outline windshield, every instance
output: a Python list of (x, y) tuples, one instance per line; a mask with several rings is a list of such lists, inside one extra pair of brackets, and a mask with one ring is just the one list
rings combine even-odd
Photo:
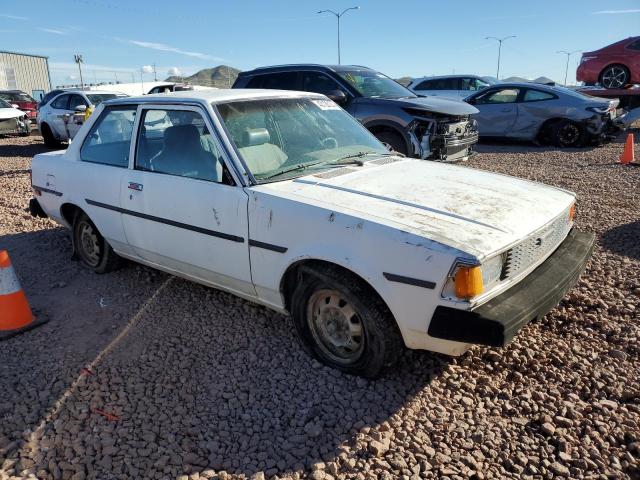
[(234, 143), (247, 166), (259, 183), (281, 180), (302, 175), (302, 170), (332, 168), (340, 161), (355, 155), (362, 157), (366, 155), (379, 156), (389, 153), (381, 143), (359, 123), (331, 100), (318, 98), (288, 98), (284, 99), (264, 99), (232, 102), (216, 105)]
[(36, 102), (33, 98), (26, 94), (21, 92), (0, 92), (0, 98), (9, 102)]
[(111, 94), (86, 94), (87, 98), (89, 99), (90, 103), (96, 106), (103, 102), (103, 101), (110, 100), (119, 97), (123, 95)]
[(390, 78), (378, 72), (370, 70), (343, 70), (336, 72), (363, 96), (369, 98), (396, 98), (417, 97), (414, 93)]

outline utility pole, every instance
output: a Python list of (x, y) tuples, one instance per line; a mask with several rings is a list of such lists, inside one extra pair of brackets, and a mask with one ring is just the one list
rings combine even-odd
[(564, 54), (567, 56), (566, 63), (565, 71), (564, 84), (565, 88), (567, 85), (567, 81), (568, 67), (571, 55), (572, 55), (581, 51), (579, 50), (569, 52), (562, 50), (555, 52), (558, 53)]
[(82, 77), (81, 63), (83, 63), (83, 59), (82, 55), (78, 54), (74, 54), (74, 62), (77, 63), (79, 71), (81, 85), (81, 89), (84, 90), (83, 75)]
[(358, 10), (360, 9), (360, 6), (350, 7), (344, 10), (340, 14), (332, 10), (323, 10), (316, 12), (319, 14), (326, 13), (330, 13), (334, 15), (337, 19), (337, 35), (338, 57), (338, 64), (341, 64), (341, 56), (340, 33), (340, 21), (342, 16), (347, 12), (351, 10)]
[(498, 57), (497, 70), (496, 77), (499, 81), (500, 62), (501, 58), (501, 51), (502, 43), (507, 40), (511, 38), (516, 38), (515, 34), (507, 37), (500, 38), (494, 37), (493, 36), (485, 37), (486, 40), (492, 39), (498, 41), (499, 45)]
[(154, 62), (152, 65), (154, 76), (154, 81), (157, 82), (157, 78), (156, 65)]

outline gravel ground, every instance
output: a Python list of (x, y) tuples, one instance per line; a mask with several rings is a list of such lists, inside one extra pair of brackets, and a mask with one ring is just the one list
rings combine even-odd
[(32, 155), (44, 150), (39, 137), (0, 139), (0, 248), (7, 248), (35, 311), (49, 323), (0, 344), (0, 479), (233, 478), (389, 479), (448, 478), (640, 478), (640, 168), (616, 165), (622, 141), (594, 149), (562, 151), (525, 145), (486, 144), (468, 165), (558, 185), (579, 192), (577, 227), (598, 232), (598, 245), (592, 261), (576, 288), (549, 315), (525, 327), (510, 346), (500, 349), (474, 348), (458, 360), (425, 352), (407, 352), (395, 370), (376, 382), (345, 376), (310, 359), (298, 347), (290, 320), (235, 297), (132, 264), (110, 275), (92, 275), (71, 259), (68, 234), (49, 220), (31, 218), (24, 209), (30, 196), (28, 169)]

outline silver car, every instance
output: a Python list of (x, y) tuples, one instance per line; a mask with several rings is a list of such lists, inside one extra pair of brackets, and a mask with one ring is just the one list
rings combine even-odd
[(578, 147), (586, 144), (601, 143), (611, 137), (619, 127), (616, 119), (619, 100), (591, 97), (563, 87), (529, 83), (508, 83), (491, 86), (464, 99), (480, 111), (476, 116), (480, 137), (506, 137), (544, 143), (552, 143), (561, 147)]

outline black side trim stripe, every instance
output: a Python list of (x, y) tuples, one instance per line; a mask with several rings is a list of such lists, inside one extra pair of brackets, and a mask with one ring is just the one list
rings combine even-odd
[(416, 279), (399, 275), (383, 272), (383, 276), (388, 280), (393, 282), (402, 283), (415, 286), (421, 287), (429, 289), (434, 289), (437, 283), (420, 279)]
[(288, 248), (280, 246), (262, 242), (256, 240), (250, 239), (249, 240), (249, 245), (255, 247), (273, 251), (280, 253), (285, 253), (288, 249)]
[(32, 185), (32, 188), (39, 191), (51, 194), (56, 196), (60, 196), (64, 195), (60, 192), (46, 188), (37, 186), (36, 185)]
[(87, 204), (114, 211), (124, 214), (157, 222), (207, 235), (239, 243), (244, 243), (244, 238), (239, 236), (229, 234), (182, 223), (167, 219), (129, 210), (95, 201), (89, 199), (85, 199)]

